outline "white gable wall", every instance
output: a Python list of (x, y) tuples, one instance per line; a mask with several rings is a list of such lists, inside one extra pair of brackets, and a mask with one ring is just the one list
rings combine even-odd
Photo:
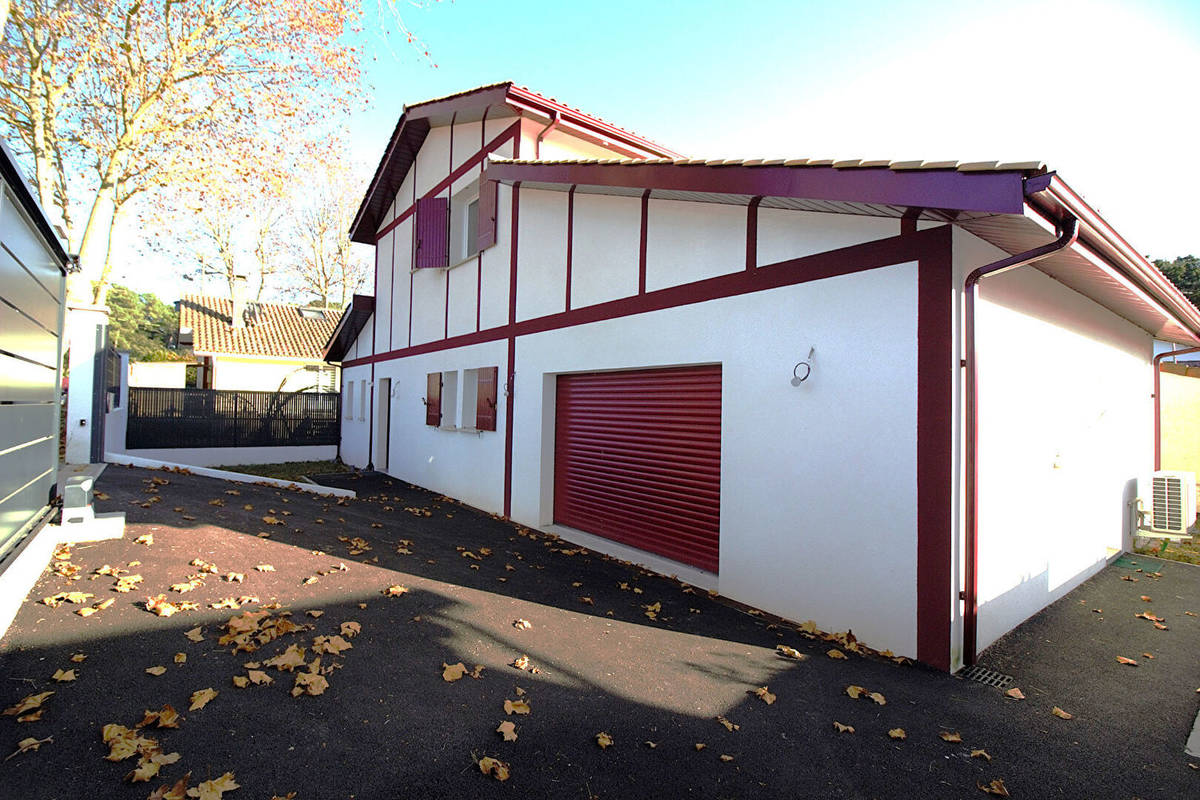
[[(1133, 479), (1152, 470), (1151, 335), (1030, 266), (982, 280), (976, 306), (979, 377), (979, 581), (978, 646), (979, 650), (1098, 571), (1126, 541)], [(955, 230), (954, 243), (957, 286), (971, 269), (1008, 255), (965, 231)]]

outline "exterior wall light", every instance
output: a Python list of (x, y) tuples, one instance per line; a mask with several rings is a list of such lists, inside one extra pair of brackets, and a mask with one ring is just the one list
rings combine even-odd
[(811, 347), (806, 359), (799, 362), (794, 366), (793, 372), (793, 376), (791, 380), (791, 385), (798, 388), (802, 383), (810, 377), (811, 373), (815, 348)]

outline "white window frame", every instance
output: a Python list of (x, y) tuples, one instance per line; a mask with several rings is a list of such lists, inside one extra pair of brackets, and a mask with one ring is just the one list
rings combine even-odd
[(459, 380), (457, 371), (443, 371), (442, 376), (441, 399), (441, 428), (445, 430), (456, 430), (460, 427), (458, 420), (458, 405), (457, 401)]
[(478, 394), (478, 369), (464, 369), (461, 383), (460, 424), (461, 429), (471, 431), (476, 430), (476, 421)]
[[(449, 237), (450, 250), (448, 263), (451, 269), (476, 257), (479, 252), (478, 243), (478, 222), (479, 186), (477, 180), (452, 196), (450, 202), (449, 222), (450, 226)], [(474, 224), (472, 225), (472, 216), (474, 216)]]

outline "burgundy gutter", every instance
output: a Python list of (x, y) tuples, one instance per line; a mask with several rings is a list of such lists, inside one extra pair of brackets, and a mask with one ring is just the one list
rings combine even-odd
[(1153, 361), (1154, 374), (1153, 379), (1154, 423), (1154, 471), (1161, 470), (1161, 405), (1160, 396), (1161, 388), (1160, 384), (1161, 366), (1162, 359), (1194, 353), (1200, 353), (1200, 347), (1192, 347), (1185, 349), (1165, 352), (1154, 356)]
[(1078, 237), (1078, 221), (1073, 215), (1068, 214), (1058, 226), (1059, 237), (1054, 242), (978, 267), (965, 278), (963, 291), (965, 298), (964, 321), (964, 366), (966, 370), (964, 381), (965, 429), (965, 506), (966, 544), (964, 590), (959, 597), (965, 602), (963, 640), (963, 662), (968, 666), (975, 663), (977, 655), (978, 576), (978, 370), (975, 343), (975, 299), (979, 280), (1033, 263), (1072, 246)]
[(551, 112), (551, 121), (540, 131), (535, 140), (534, 151), (534, 159), (540, 159), (540, 146), (544, 138), (553, 130), (558, 127), (561, 119), (560, 113), (556, 110)]

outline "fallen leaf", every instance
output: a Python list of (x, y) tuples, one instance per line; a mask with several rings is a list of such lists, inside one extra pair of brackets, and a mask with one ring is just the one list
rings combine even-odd
[(138, 729), (152, 725), (158, 728), (179, 728), (179, 723), (181, 718), (176, 710), (170, 704), (165, 704), (160, 710), (156, 711), (146, 710), (142, 719), (137, 725)]
[(161, 676), (167, 671), (165, 666), (153, 666), (155, 667), (146, 668), (145, 672), (153, 676)]
[(472, 678), (477, 680), (480, 679), (485, 668), (483, 664), (476, 664), (473, 669), (469, 674)]
[(322, 610), (309, 610), (305, 612), (309, 617), (317, 618), (321, 617), (325, 612)]
[(245, 688), (249, 685), (249, 681), (247, 676), (236, 675), (232, 677), (233, 684), (238, 688)]
[(886, 705), (886, 700), (885, 696), (881, 693), (877, 692), (872, 692), (867, 695), (872, 701), (881, 706)]
[(70, 656), (70, 661), (77, 663), (82, 663), (87, 657), (87, 655), (82, 653), (77, 653)]
[(768, 686), (762, 686), (747, 693), (753, 694), (762, 700), (768, 705), (774, 704), (778, 696), (770, 692)]
[(907, 737), (905, 730), (902, 728), (893, 728), (888, 731), (888, 736), (893, 739), (900, 740), (905, 740)]
[(498, 759), (490, 757), (484, 757), (479, 760), (478, 764), (481, 771), (484, 775), (489, 775), (499, 781), (505, 781), (509, 779), (510, 775), (510, 768), (509, 764)]
[(847, 657), (843, 652), (835, 648), (833, 648), (827, 651), (827, 656), (832, 659), (838, 660), (841, 659), (846, 659)]
[(962, 738), (960, 732), (951, 732), (943, 731), (938, 734), (942, 740), (951, 743), (962, 743)]
[(267, 564), (259, 564), (254, 567), (255, 571), (264, 572), (272, 572), (276, 571), (273, 565)]
[(25, 713), (38, 708), (51, 696), (56, 692), (52, 691), (47, 691), (41, 693), (27, 696), (13, 706), (5, 710), (2, 714), (13, 716)]
[(194, 642), (200, 642), (204, 640), (204, 637), (202, 633), (202, 626), (198, 626), (185, 632), (185, 636), (190, 640)]
[(987, 784), (977, 783), (977, 787), (984, 792), (992, 795), (1004, 797), (1009, 797), (1010, 795), (1002, 780), (997, 778)]
[(518, 737), (515, 731), (515, 724), (510, 721), (500, 722), (496, 732), (502, 735), (504, 741), (516, 741)]
[(340, 631), (344, 637), (352, 638), (361, 632), (361, 624), (355, 621), (341, 622)]
[(1136, 660), (1122, 656), (1115, 657), (1117, 662), (1124, 665), (1134, 666), (1138, 666), (1138, 662)]
[(1145, 652), (1141, 655), (1145, 658), (1152, 660), (1155, 658), (1151, 653)]
[(65, 670), (57, 669), (51, 678), (57, 682), (70, 682), (76, 680), (76, 674), (74, 669)]
[(797, 650), (786, 645), (777, 645), (776, 649), (782, 656), (796, 660), (804, 660), (809, 657)]
[(226, 792), (239, 788), (239, 784), (235, 783), (234, 773), (227, 772), (219, 778), (201, 783), (187, 791), (187, 796), (201, 800), (221, 800), (221, 796)]
[(853, 734), (855, 731), (854, 726), (846, 725), (837, 721), (833, 721), (833, 726), (838, 732), (843, 733), (849, 733)]
[(17, 755), (31, 751), (36, 751), (43, 744), (48, 743), (53, 741), (52, 737), (47, 737), (44, 739), (38, 739), (30, 737), (20, 741), (17, 745), (18, 749), (4, 759), (7, 761)]
[(273, 678), (263, 671), (255, 669), (249, 669), (247, 675), (248, 679), (256, 685), (263, 685), (273, 683)]
[(990, 763), (992, 761), (992, 757), (983, 749), (975, 749), (970, 752), (970, 757), (975, 758), (982, 758)]
[(1019, 688), (1013, 687), (1005, 692), (1006, 696), (1012, 699), (1019, 700), (1025, 699), (1025, 696)]
[(864, 687), (856, 685), (846, 686), (845, 693), (853, 699), (857, 699), (868, 691)]
[(602, 749), (606, 749), (614, 744), (612, 737), (607, 732), (601, 732), (596, 734), (595, 739), (598, 745)]
[(26, 723), (35, 722), (41, 720), (44, 714), (46, 709), (40, 707), (37, 711), (17, 717), (17, 723)]
[(657, 743), (652, 741), (646, 740), (646, 741), (642, 742), (650, 748), (650, 749), (654, 749), (657, 747)]
[(283, 671), (292, 671), (305, 665), (305, 658), (304, 649), (293, 643), (282, 653), (264, 662), (266, 666), (270, 666)]
[(532, 628), (532, 624), (528, 620), (522, 619), (518, 619), (513, 622), (513, 627), (522, 630), (528, 630)]
[(228, 582), (244, 582), (245, 578), (244, 573), (230, 572), (224, 576), (224, 580)]
[(220, 693), (212, 688), (208, 688), (194, 692), (189, 699), (190, 704), (189, 709), (191, 711), (200, 710)]
[(340, 635), (332, 636), (319, 636), (314, 639), (313, 647), (313, 651), (319, 653), (326, 653), (334, 655), (340, 654), (344, 651), (352, 648), (354, 646)]
[(297, 672), (296, 677), (295, 684), (290, 693), (294, 696), (298, 696), (304, 694), (315, 696), (323, 694), (329, 685), (327, 679), (323, 676), (314, 672)]
[(391, 597), (398, 597), (408, 592), (407, 588), (401, 585), (392, 585), (383, 590), (383, 595)]
[(462, 678), (467, 671), (465, 666), (461, 661), (451, 665), (443, 663), (443, 670), (442, 676), (445, 682), (453, 682)]
[(696, 751), (700, 751), (706, 748), (707, 744), (700, 742), (695, 743), (694, 747)]
[(729, 731), (732, 732), (740, 729), (740, 725), (733, 723), (725, 717), (718, 715), (715, 719)]
[(1065, 720), (1069, 720), (1073, 718), (1073, 715), (1065, 711), (1059, 707), (1055, 706), (1052, 710), (1052, 714), (1060, 718)]
[(145, 534), (138, 537), (134, 540), (134, 543), (140, 544), (148, 546), (153, 544), (154, 540), (153, 534)]
[(272, 525), (284, 525), (283, 521), (282, 521), (275, 517), (270, 515), (262, 516), (262, 520), (265, 524)]
[(504, 703), (504, 708), (506, 715), (518, 714), (519, 715), (527, 715), (531, 713), (531, 708), (527, 701), (523, 700), (518, 700), (514, 701), (506, 699)]
[[(581, 596), (577, 599), (582, 603), (590, 606), (594, 606), (594, 602), (592, 597), (588, 596)], [(649, 612), (647, 614), (649, 617)]]
[(730, 762), (734, 760), (734, 756), (727, 754), (723, 754), (719, 757), (722, 762)]
[(1129, 575), (1124, 575), (1120, 580), (1132, 582), (1137, 582), (1138, 579), (1133, 577)]

